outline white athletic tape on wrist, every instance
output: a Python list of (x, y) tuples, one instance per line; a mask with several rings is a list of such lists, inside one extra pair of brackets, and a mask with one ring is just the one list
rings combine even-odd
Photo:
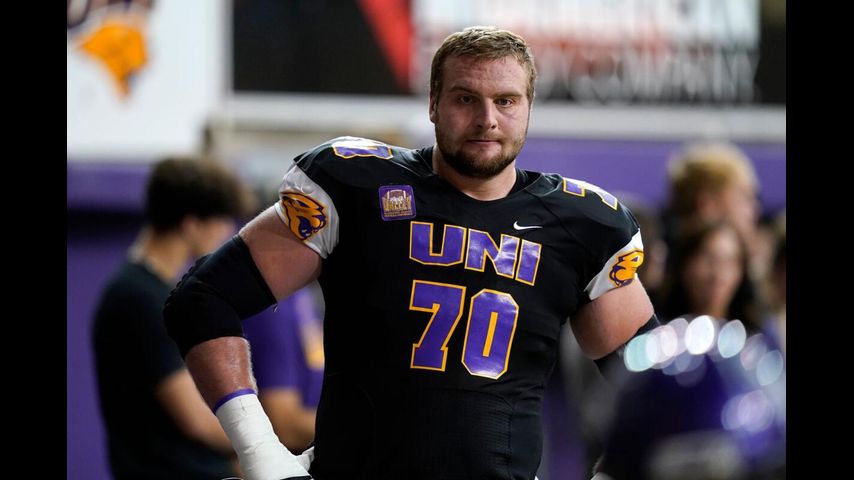
[(218, 407), (215, 413), (236, 451), (240, 465), (246, 480), (278, 480), (293, 477), (308, 476), (306, 469), (301, 466), (294, 455), (283, 446), (274, 432), (271, 424), (258, 399), (254, 392), (231, 398)]

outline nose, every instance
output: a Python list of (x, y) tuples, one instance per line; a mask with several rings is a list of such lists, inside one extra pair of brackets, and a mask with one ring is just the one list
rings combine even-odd
[(490, 102), (481, 102), (482, 107), (479, 110), (477, 120), (477, 127), (484, 130), (491, 130), (497, 128), (497, 113), (496, 106)]

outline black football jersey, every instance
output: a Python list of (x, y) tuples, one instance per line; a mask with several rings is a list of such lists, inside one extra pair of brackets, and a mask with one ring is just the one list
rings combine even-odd
[(560, 328), (579, 307), (604, 293), (632, 281), (644, 255), (635, 218), (613, 196), (591, 184), (553, 174), (520, 171), (528, 183), (500, 200), (480, 201), (464, 195), (431, 171), (432, 147), (414, 151), (355, 137), (340, 137), (299, 156), (284, 177), (276, 210), (293, 232), (324, 259), (320, 279), (326, 305), (324, 324), (325, 376), (316, 422), (315, 458), (310, 471), (318, 480), (363, 478), (418, 479), (533, 479), (542, 451), (541, 414), (543, 392), (555, 361)]

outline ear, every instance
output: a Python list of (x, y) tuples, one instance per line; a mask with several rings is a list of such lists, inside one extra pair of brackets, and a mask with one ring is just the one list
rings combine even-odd
[(430, 121), (434, 124), (436, 123), (437, 113), (436, 113), (438, 98), (431, 92), (429, 96), (429, 117)]

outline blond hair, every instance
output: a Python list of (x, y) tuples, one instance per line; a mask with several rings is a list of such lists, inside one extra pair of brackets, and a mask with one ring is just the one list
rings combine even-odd
[(746, 180), (753, 188), (757, 188), (758, 184), (755, 171), (750, 161), (744, 153), (734, 145), (727, 143), (692, 143), (684, 147), (671, 158), (668, 165), (668, 176), (671, 189), (671, 206), (677, 215), (687, 215), (693, 213), (697, 206), (697, 200), (702, 192), (719, 192), (740, 179)]
[(525, 40), (520, 36), (512, 32), (488, 26), (472, 26), (448, 36), (434, 55), (431, 66), (430, 83), (430, 96), (438, 100), (443, 84), (443, 71), (446, 60), (451, 57), (471, 57), (477, 59), (493, 60), (511, 56), (515, 58), (528, 72), (528, 84), (527, 95), (530, 102), (534, 100), (534, 85), (537, 75), (532, 54)]

